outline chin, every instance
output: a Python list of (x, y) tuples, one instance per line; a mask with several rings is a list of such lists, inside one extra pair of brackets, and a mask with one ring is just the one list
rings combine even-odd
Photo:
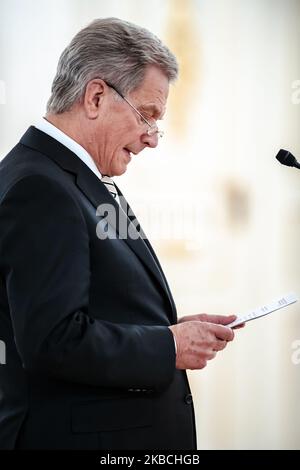
[(127, 169), (127, 165), (124, 165), (120, 166), (116, 167), (118, 168), (113, 168), (111, 172), (111, 176), (113, 177), (114, 176), (120, 176), (125, 173)]
[(114, 158), (111, 162), (110, 169), (110, 176), (114, 177), (115, 176), (120, 176), (126, 172), (127, 170), (128, 165), (131, 159), (126, 156), (122, 155), (118, 155), (118, 158)]

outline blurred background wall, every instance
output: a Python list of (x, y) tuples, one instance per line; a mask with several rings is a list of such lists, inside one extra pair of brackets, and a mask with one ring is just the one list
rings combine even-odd
[[(181, 68), (181, 78), (173, 88), (164, 125), (166, 134), (158, 149), (145, 151), (132, 162), (126, 174), (116, 180), (138, 215), (162, 262), (175, 297), (179, 315), (205, 312), (226, 314), (246, 311), (290, 291), (300, 294), (300, 266), (298, 253), (300, 234), (300, 175), (298, 170), (280, 166), (274, 158), (279, 148), (287, 148), (300, 158), (300, 0), (294, 0), (60, 0), (0, 0), (0, 154), (2, 158), (28, 127), (43, 115), (59, 55), (75, 33), (95, 17), (116, 16), (145, 26), (162, 38), (177, 55)], [(236, 340), (203, 370), (189, 373), (195, 403), (199, 449), (300, 449), (300, 306), (297, 304), (251, 323), (245, 329), (236, 333)]]

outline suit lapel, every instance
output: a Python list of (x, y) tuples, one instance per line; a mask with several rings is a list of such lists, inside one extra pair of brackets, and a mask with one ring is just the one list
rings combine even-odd
[[(109, 207), (114, 210), (105, 217), (107, 222), (112, 226), (119, 236), (130, 248), (148, 268), (156, 279), (167, 295), (172, 309), (173, 315), (176, 319), (176, 308), (168, 285), (160, 265), (149, 242), (140, 226), (139, 222), (131, 210), (126, 200), (119, 189), (117, 188), (119, 195), (121, 207), (108, 192), (104, 185), (88, 168), (84, 168), (85, 171), (80, 171), (77, 175), (77, 185), (93, 204), (96, 209), (102, 205), (105, 212)], [(129, 218), (128, 214), (131, 214)]]
[[(74, 153), (59, 142), (42, 132), (32, 126), (29, 128), (20, 141), (20, 143), (36, 150), (44, 154), (53, 160), (63, 169), (74, 174), (76, 179), (76, 184), (94, 206), (96, 211), (100, 207), (104, 207), (111, 208), (106, 219), (122, 239), (147, 267), (151, 272), (168, 297), (172, 308), (173, 315), (176, 319), (176, 310), (172, 296), (160, 265), (150, 244), (143, 233), (136, 218), (127, 203), (121, 192), (118, 190), (120, 198), (121, 206), (116, 202), (99, 179)], [(131, 214), (128, 218), (128, 213)]]
[(128, 218), (134, 225), (139, 233), (142, 240), (151, 257), (152, 257), (155, 263), (157, 268), (159, 271), (162, 278), (163, 282), (165, 288), (168, 293), (169, 299), (172, 307), (174, 319), (178, 318), (177, 317), (177, 313), (175, 304), (167, 280), (165, 276), (162, 268), (153, 248), (148, 239), (145, 233), (140, 225), (138, 220), (119, 188), (116, 186), (120, 199), (121, 205)]

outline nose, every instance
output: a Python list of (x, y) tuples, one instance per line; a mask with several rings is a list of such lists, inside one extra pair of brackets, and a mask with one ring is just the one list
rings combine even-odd
[(154, 135), (149, 135), (146, 133), (144, 133), (141, 138), (142, 141), (145, 146), (152, 148), (156, 148), (158, 144), (158, 140), (159, 138), (157, 133), (152, 134)]

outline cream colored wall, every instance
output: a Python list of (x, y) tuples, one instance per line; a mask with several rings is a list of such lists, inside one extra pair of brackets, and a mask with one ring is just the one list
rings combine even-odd
[[(162, 261), (177, 303), (179, 315), (204, 312), (222, 314), (247, 310), (291, 290), (300, 294), (300, 268), (298, 250), (300, 231), (300, 173), (277, 164), (274, 157), (280, 147), (287, 148), (300, 157), (300, 95), (297, 82), (300, 78), (300, 2), (296, 0), (125, 0), (116, 1), (44, 0), (0, 0), (0, 7), (0, 122), (0, 152), (2, 156), (14, 144), (25, 128), (42, 116), (59, 54), (74, 33), (94, 17), (119, 16), (147, 27), (164, 39), (178, 55), (182, 71), (181, 79), (172, 90), (168, 112), (164, 124), (166, 135), (158, 148), (138, 156), (118, 182), (139, 216)], [(300, 312), (297, 304), (251, 324), (236, 334), (236, 340), (204, 370), (190, 373), (197, 418), (199, 449), (300, 448), (300, 363), (292, 362), (293, 342), (300, 339)]]

